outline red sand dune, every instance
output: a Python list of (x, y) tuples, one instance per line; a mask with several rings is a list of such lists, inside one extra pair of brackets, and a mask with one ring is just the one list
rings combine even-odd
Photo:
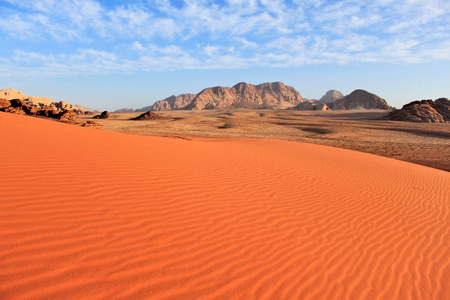
[(0, 299), (450, 299), (450, 237), (449, 230), (450, 174), (443, 171), (372, 155), (316, 145), (274, 140), (193, 140), (127, 135), (79, 127), (31, 117), (0, 113), (0, 142), (2, 157), (0, 168)]

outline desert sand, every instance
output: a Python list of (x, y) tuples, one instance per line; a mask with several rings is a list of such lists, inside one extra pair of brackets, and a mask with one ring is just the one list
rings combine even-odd
[(27, 116), (0, 113), (2, 163), (0, 167), (2, 186), (0, 193), (0, 299), (450, 299), (450, 232), (449, 220), (450, 198), (450, 173), (440, 170), (370, 154), (320, 145), (280, 140), (218, 138), (214, 139), (141, 136), (85, 128)]

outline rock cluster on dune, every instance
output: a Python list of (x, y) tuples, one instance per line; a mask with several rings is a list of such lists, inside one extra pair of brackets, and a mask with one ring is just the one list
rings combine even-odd
[(166, 117), (164, 117), (153, 112), (149, 111), (142, 114), (137, 117), (133, 118), (130, 119), (133, 120), (157, 120), (166, 119)]
[(304, 100), (299, 92), (292, 87), (287, 86), (280, 82), (265, 83), (258, 85), (254, 85), (242, 82), (230, 88), (226, 87), (217, 87), (207, 88), (203, 90), (198, 94), (189, 105), (185, 106), (184, 109), (192, 110), (213, 109), (245, 108), (250, 109), (284, 109), (294, 107)]
[(9, 101), (4, 99), (0, 99), (0, 111), (18, 114), (40, 116), (55, 119), (66, 122), (76, 122), (76, 112), (73, 110), (64, 109), (62, 108), (58, 109), (53, 106), (47, 106), (35, 107), (27, 104), (24, 100), (18, 99), (13, 99)]
[[(64, 122), (87, 127), (102, 128), (102, 126), (92, 121), (82, 122), (78, 122), (76, 118), (78, 114), (84, 114), (85, 112), (81, 111), (70, 104), (63, 101), (57, 102), (52, 101), (51, 105), (45, 105), (41, 103), (36, 104), (26, 100), (20, 99), (15, 99), (7, 100), (0, 97), (0, 112), (6, 112), (10, 113), (34, 116), (48, 118)], [(10, 96), (18, 96), (25, 97), (21, 92), (16, 91), (16, 93), (8, 94)], [(3, 89), (2, 96), (6, 93)]]
[(68, 103), (64, 101), (54, 101), (46, 97), (38, 97), (28, 96), (21, 92), (14, 89), (8, 88), (10, 89), (4, 89), (0, 90), (0, 98), (7, 100), (12, 100), (16, 99), (21, 100), (28, 106), (33, 107), (40, 109), (45, 109), (52, 108), (56, 110), (69, 110), (73, 111), (77, 114), (94, 114), (92, 109), (77, 105), (73, 105)]
[(393, 108), (388, 105), (386, 101), (380, 97), (374, 94), (368, 92), (364, 90), (357, 89), (350, 94), (346, 96), (336, 100), (333, 102), (328, 104), (329, 107), (334, 110), (341, 110), (364, 109), (378, 109), (389, 110)]
[(393, 111), (388, 114), (387, 118), (391, 120), (402, 121), (418, 122), (431, 123), (439, 123), (450, 122), (450, 100), (446, 98), (441, 98), (434, 101), (432, 100), (426, 100), (414, 101), (410, 103), (403, 106), (402, 109), (398, 109)]

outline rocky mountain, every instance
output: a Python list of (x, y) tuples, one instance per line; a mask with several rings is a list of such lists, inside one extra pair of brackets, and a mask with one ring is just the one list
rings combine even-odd
[(334, 110), (341, 110), (364, 109), (381, 109), (388, 110), (392, 109), (385, 100), (376, 95), (363, 90), (358, 89), (354, 91), (350, 94), (333, 102), (328, 104), (329, 107)]
[(181, 94), (177, 96), (173, 95), (163, 100), (156, 101), (150, 108), (151, 109), (146, 109), (146, 107), (142, 108), (142, 110), (164, 111), (165, 110), (177, 110), (181, 109), (191, 103), (192, 101), (196, 96), (196, 94)]
[(414, 101), (410, 103), (403, 106), (402, 109), (398, 109), (393, 111), (388, 114), (387, 118), (391, 120), (402, 121), (418, 122), (431, 123), (441, 123), (450, 122), (450, 100), (446, 98), (441, 98), (434, 101), (430, 100), (426, 100)]
[(16, 99), (24, 101), (25, 104), (31, 107), (42, 108), (47, 107), (51, 107), (57, 110), (72, 110), (78, 114), (92, 114), (93, 110), (89, 108), (84, 107), (70, 104), (64, 101), (60, 101), (58, 102), (53, 100), (46, 97), (38, 97), (28, 96), (21, 92), (14, 89), (8, 88), (10, 89), (4, 89), (0, 90), (0, 98), (7, 100), (12, 100)]
[(241, 82), (230, 88), (217, 86), (218, 87), (207, 88), (203, 90), (194, 98), (190, 104), (186, 105), (183, 109), (191, 110), (218, 109), (232, 109), (236, 108), (259, 109), (265, 108), (268, 109), (284, 109), (294, 107), (304, 100), (299, 92), (292, 87), (287, 86), (280, 82), (265, 83), (256, 85)]
[(172, 96), (165, 99), (157, 101), (153, 105), (144, 107), (140, 109), (123, 109), (114, 111), (115, 113), (120, 112), (137, 112), (156, 111), (179, 110), (201, 110), (224, 109), (236, 109), (240, 108), (249, 109), (285, 109), (308, 110), (328, 110), (332, 109), (336, 110), (351, 109), (391, 109), (385, 100), (375, 95), (363, 90), (356, 90), (349, 95), (343, 97), (342, 93), (336, 90), (330, 90), (319, 100), (310, 100), (302, 97), (296, 89), (279, 82), (266, 83), (255, 85), (242, 82), (232, 87), (222, 87), (220, 86), (207, 88), (196, 94), (182, 94), (178, 96)]
[(330, 90), (326, 92), (326, 94), (319, 100), (325, 103), (332, 103), (339, 99), (343, 98), (344, 96), (342, 93), (336, 90)]

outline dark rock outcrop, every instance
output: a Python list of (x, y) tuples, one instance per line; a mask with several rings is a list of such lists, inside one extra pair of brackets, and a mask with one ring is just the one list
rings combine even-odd
[(99, 115), (97, 115), (92, 118), (96, 119), (106, 119), (110, 118), (110, 113), (108, 111), (104, 111)]
[(388, 110), (392, 109), (385, 100), (374, 94), (368, 92), (364, 90), (358, 90), (360, 89), (354, 91), (350, 94), (333, 102), (328, 104), (331, 109), (336, 110), (343, 110), (366, 109), (377, 109)]
[(440, 98), (434, 101), (430, 100), (426, 100), (414, 101), (410, 103), (403, 106), (402, 109), (398, 109), (393, 111), (388, 114), (387, 118), (391, 120), (402, 121), (416, 122), (431, 123), (441, 123), (450, 122), (450, 100), (446, 98)]
[(137, 116), (139, 117), (132, 118), (129, 120), (159, 120), (166, 119), (166, 117), (164, 117), (153, 112), (149, 111)]

